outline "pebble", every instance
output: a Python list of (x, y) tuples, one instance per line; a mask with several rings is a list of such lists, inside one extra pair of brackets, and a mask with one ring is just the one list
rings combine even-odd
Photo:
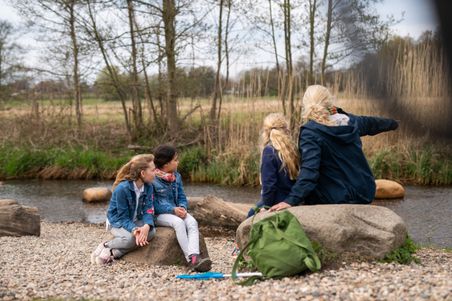
[[(241, 287), (228, 280), (188, 281), (176, 280), (174, 276), (187, 272), (186, 268), (177, 266), (143, 266), (119, 260), (108, 266), (90, 265), (90, 255), (99, 242), (109, 238), (109, 234), (105, 232), (102, 226), (79, 223), (57, 223), (41, 222), (41, 237), (0, 237), (0, 300), (67, 299), (84, 299), (147, 300), (154, 299), (177, 300), (367, 300), (452, 300), (452, 252), (439, 249), (423, 248), (415, 255), (421, 260), (421, 264), (402, 265), (391, 263), (367, 262), (349, 264), (345, 262), (337, 269), (325, 269), (320, 272), (307, 275), (260, 282), (250, 287)], [(206, 241), (213, 264), (213, 271), (226, 273), (230, 273), (235, 257), (230, 255), (234, 247), (233, 237), (207, 237)]]

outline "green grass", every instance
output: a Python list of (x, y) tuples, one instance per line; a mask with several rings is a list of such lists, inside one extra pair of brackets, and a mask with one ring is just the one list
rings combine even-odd
[(208, 161), (194, 169), (190, 173), (190, 180), (194, 182), (198, 182), (213, 183), (225, 185), (233, 185), (237, 186), (242, 185), (250, 185), (255, 186), (259, 184), (259, 156), (256, 151), (246, 154), (224, 154), (215, 156)]
[(389, 148), (378, 152), (368, 159), (375, 177), (389, 179), (397, 180), (404, 183), (409, 183), (425, 185), (448, 185), (452, 184), (452, 159), (448, 152), (428, 146), (421, 149), (411, 149), (407, 151), (402, 151), (395, 148)]
[[(135, 153), (129, 151), (115, 152), (92, 149), (87, 147), (35, 149), (25, 146), (2, 145), (0, 149), (0, 178), (16, 178), (37, 176), (39, 172), (45, 168), (52, 167), (60, 168), (69, 171), (79, 169), (86, 170), (82, 178), (89, 177), (96, 178), (109, 177)], [(255, 186), (259, 185), (259, 154), (257, 150), (253, 150), (246, 152), (232, 152), (220, 154), (211, 153), (209, 157), (203, 146), (195, 146), (181, 150), (179, 170), (184, 179), (194, 182), (199, 182), (239, 186), (246, 185)], [(448, 154), (442, 153), (431, 148), (427, 148), (423, 150), (413, 150), (407, 153), (391, 149), (383, 150), (370, 157), (369, 162), (376, 178), (383, 178), (395, 180), (408, 184), (435, 185), (452, 185), (452, 164)]]
[(37, 177), (39, 172), (47, 168), (53, 168), (61, 171), (54, 174), (54, 178), (72, 178), (77, 177), (77, 170), (83, 170), (83, 177), (96, 178), (101, 178), (110, 177), (123, 164), (130, 158), (130, 155), (125, 155), (119, 156), (95, 150), (71, 149), (58, 149), (36, 150), (24, 148), (12, 148), (4, 146), (0, 148), (0, 178), (7, 178)]
[(404, 244), (395, 250), (386, 255), (381, 261), (384, 262), (388, 263), (393, 262), (401, 264), (409, 264), (413, 262), (418, 263), (420, 263), (420, 260), (416, 257), (414, 255), (415, 253), (419, 248), (408, 235), (405, 240)]

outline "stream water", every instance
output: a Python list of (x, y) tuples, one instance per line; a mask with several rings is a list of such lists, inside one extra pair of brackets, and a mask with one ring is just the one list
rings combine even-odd
[[(105, 214), (108, 204), (88, 204), (81, 201), (82, 192), (85, 188), (101, 186), (111, 187), (112, 181), (48, 181), (31, 180), (27, 181), (7, 181), (0, 184), (0, 199), (14, 199), (24, 205), (38, 207), (42, 219), (54, 222), (66, 222), (71, 221), (93, 223), (100, 223), (105, 221)], [(433, 245), (441, 247), (452, 247), (452, 187), (427, 187), (407, 186), (404, 200), (376, 201), (372, 204), (388, 207), (401, 216), (406, 223), (411, 237), (418, 243), (425, 245)], [(188, 196), (199, 197), (213, 195), (220, 197), (227, 201), (233, 202), (254, 204), (259, 199), (259, 188), (232, 187), (202, 184), (185, 184), (185, 191)]]

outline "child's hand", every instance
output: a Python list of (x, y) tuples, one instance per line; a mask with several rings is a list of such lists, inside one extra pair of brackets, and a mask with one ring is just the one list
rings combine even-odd
[(147, 224), (145, 224), (145, 225), (136, 229), (133, 234), (135, 236), (136, 240), (136, 244), (139, 246), (143, 246), (149, 244), (149, 243), (147, 240), (148, 235), (150, 228), (151, 227)]
[(180, 207), (175, 207), (174, 210), (175, 215), (183, 219), (185, 218), (187, 213), (185, 209), (186, 208)]

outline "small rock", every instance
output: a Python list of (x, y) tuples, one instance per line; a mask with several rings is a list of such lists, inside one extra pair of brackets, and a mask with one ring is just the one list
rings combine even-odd
[(83, 201), (90, 202), (105, 202), (109, 201), (112, 195), (112, 194), (111, 190), (106, 187), (95, 187), (93, 188), (88, 188), (83, 191), (83, 195), (82, 197)]

